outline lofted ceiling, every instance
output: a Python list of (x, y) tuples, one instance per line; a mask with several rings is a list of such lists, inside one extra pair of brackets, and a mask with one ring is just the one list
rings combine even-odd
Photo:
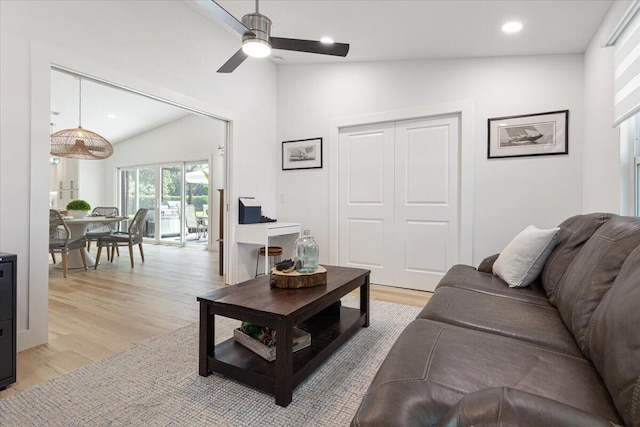
[[(112, 143), (116, 143), (133, 136), (155, 128), (190, 114), (185, 110), (130, 92), (114, 88), (90, 81), (82, 80), (82, 126), (101, 135)], [(78, 79), (72, 75), (52, 70), (51, 75), (51, 121), (54, 125), (53, 132), (78, 126), (79, 90)]]
[[(611, 6), (612, 0), (527, 0), (523, 1), (509, 0), (393, 0), (389, 1), (377, 0), (263, 0), (259, 2), (261, 12), (273, 21), (272, 36), (317, 40), (326, 35), (351, 45), (348, 57), (342, 58), (278, 50), (272, 54), (283, 58), (276, 63), (289, 64), (301, 63), (450, 58), (522, 55), (583, 53)], [(219, 4), (238, 19), (255, 10), (255, 0), (218, 0)], [(516, 19), (524, 24), (524, 28), (519, 34), (507, 35), (501, 32), (502, 23)], [(211, 0), (194, 0), (211, 20), (222, 25), (209, 10)], [(241, 45), (241, 36), (234, 32), (238, 39), (238, 49)]]
[[(304, 63), (397, 60), (578, 53), (584, 52), (611, 5), (611, 0), (516, 1), (512, 0), (416, 0), (412, 1), (398, 0), (262, 0), (259, 10), (273, 21), (272, 36), (318, 40), (324, 36), (329, 36), (340, 42), (350, 43), (350, 52), (346, 58), (276, 50), (270, 60), (283, 65)], [(181, 109), (139, 95), (105, 86), (89, 81), (83, 81), (83, 127), (96, 132), (115, 143), (190, 114)], [(55, 131), (76, 127), (78, 119), (78, 82), (75, 77), (52, 70), (51, 110), (60, 114), (51, 116)], [(211, 21), (211, 25), (219, 25), (237, 37), (239, 50), (242, 37), (217, 19), (210, 10), (211, 0), (192, 0), (188, 5)], [(247, 0), (219, 0), (220, 4), (238, 19), (255, 10), (255, 2)], [(500, 31), (501, 24), (510, 20), (520, 20), (525, 27), (519, 34), (507, 35)], [(229, 57), (236, 51), (232, 48), (228, 53)]]

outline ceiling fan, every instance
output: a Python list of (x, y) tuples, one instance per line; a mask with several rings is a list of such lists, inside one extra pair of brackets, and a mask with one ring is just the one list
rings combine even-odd
[(212, 10), (220, 20), (242, 35), (242, 47), (216, 72), (221, 73), (231, 73), (248, 57), (265, 57), (270, 55), (272, 49), (277, 49), (346, 57), (349, 50), (349, 44), (343, 43), (317, 41), (274, 37), (270, 35), (272, 22), (268, 17), (259, 13), (258, 0), (256, 0), (256, 11), (243, 16), (241, 22), (223, 8), (216, 2), (212, 0), (214, 6)]

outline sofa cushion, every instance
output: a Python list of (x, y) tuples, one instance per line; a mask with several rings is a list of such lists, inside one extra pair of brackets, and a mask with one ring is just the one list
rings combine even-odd
[(493, 266), (493, 272), (507, 282), (510, 287), (525, 287), (532, 283), (541, 273), (547, 258), (555, 246), (555, 238), (559, 228), (547, 229), (539, 229), (531, 225), (515, 236), (499, 255)]
[(545, 306), (549, 306), (548, 298), (538, 280), (525, 288), (511, 288), (499, 277), (489, 273), (481, 272), (470, 266), (458, 264), (452, 267), (441, 280), (436, 288), (436, 290), (442, 287), (452, 287), (471, 290), (476, 292), (493, 295), (499, 295), (504, 297), (539, 305)]
[(508, 387), (485, 388), (466, 395), (444, 416), (438, 427), (485, 426), (506, 426), (529, 427), (554, 426), (571, 427), (613, 427), (612, 423), (605, 419), (564, 404), (554, 400)]
[(548, 305), (543, 306), (507, 298), (450, 287), (442, 287), (437, 289), (435, 293), (417, 317), (427, 319), (510, 337), (553, 349), (566, 354), (582, 357), (583, 355), (576, 345), (572, 334), (565, 326), (556, 309)]
[(493, 274), (493, 266), (495, 262), (499, 256), (499, 254), (495, 254), (493, 255), (488, 257), (481, 261), (481, 262), (478, 266), (477, 270), (481, 272)]
[(589, 323), (585, 343), (586, 354), (591, 358), (596, 368), (600, 373), (626, 425), (630, 427), (640, 427), (640, 333), (638, 329), (640, 325), (640, 245), (626, 260), (617, 278), (594, 313)]
[(510, 387), (551, 399), (615, 422), (621, 422), (600, 377), (590, 362), (584, 358), (571, 356), (548, 349), (509, 338), (422, 319), (417, 319), (410, 323), (401, 334), (385, 359), (367, 392), (353, 420), (353, 426), (435, 426), (448, 410), (458, 402), (463, 395), (490, 387)]
[(617, 217), (608, 221), (598, 229), (584, 245), (575, 257), (555, 291), (557, 308), (564, 322), (572, 332), (579, 347), (585, 352), (584, 340), (587, 327), (590, 319), (599, 303), (618, 275), (622, 265), (629, 255), (640, 243), (640, 218), (634, 217)]
[(566, 272), (567, 268), (583, 245), (594, 233), (597, 229), (615, 215), (600, 213), (591, 213), (593, 214), (578, 215), (567, 219), (559, 225), (560, 230), (554, 250), (547, 259), (541, 275), (541, 283), (550, 299), (551, 304), (555, 306), (554, 290)]

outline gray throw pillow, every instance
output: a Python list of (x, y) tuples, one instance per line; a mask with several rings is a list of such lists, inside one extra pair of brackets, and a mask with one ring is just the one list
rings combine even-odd
[(539, 229), (531, 225), (517, 235), (513, 239), (500, 254), (493, 266), (493, 272), (502, 279), (511, 287), (525, 287), (531, 284), (540, 274), (548, 257), (555, 247), (556, 242), (556, 238), (559, 228), (547, 229)]

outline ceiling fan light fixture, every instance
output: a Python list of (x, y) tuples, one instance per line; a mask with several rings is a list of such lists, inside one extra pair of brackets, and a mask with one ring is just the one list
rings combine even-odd
[[(219, 5), (216, 1), (212, 0), (214, 6), (213, 11), (221, 21), (227, 24), (242, 36), (242, 47), (225, 62), (216, 72), (221, 73), (231, 73), (244, 61), (249, 57), (265, 57), (270, 55), (272, 49), (346, 57), (349, 50), (349, 44), (334, 42), (332, 38), (325, 37), (320, 41), (275, 37), (271, 36), (272, 23), (270, 19), (259, 12), (259, 0), (255, 0), (256, 4), (255, 12), (244, 15), (240, 21)], [(275, 57), (275, 61), (283, 59)]]
[(263, 40), (257, 39), (248, 39), (243, 42), (242, 49), (244, 53), (251, 57), (262, 58), (269, 56), (271, 53), (271, 47), (269, 43)]
[(252, 32), (243, 34), (242, 50), (247, 56), (258, 58), (263, 58), (270, 55), (272, 47), (269, 41), (271, 28), (272, 24), (269, 18), (259, 13), (256, 4), (256, 12), (248, 14), (242, 17), (242, 23)]

